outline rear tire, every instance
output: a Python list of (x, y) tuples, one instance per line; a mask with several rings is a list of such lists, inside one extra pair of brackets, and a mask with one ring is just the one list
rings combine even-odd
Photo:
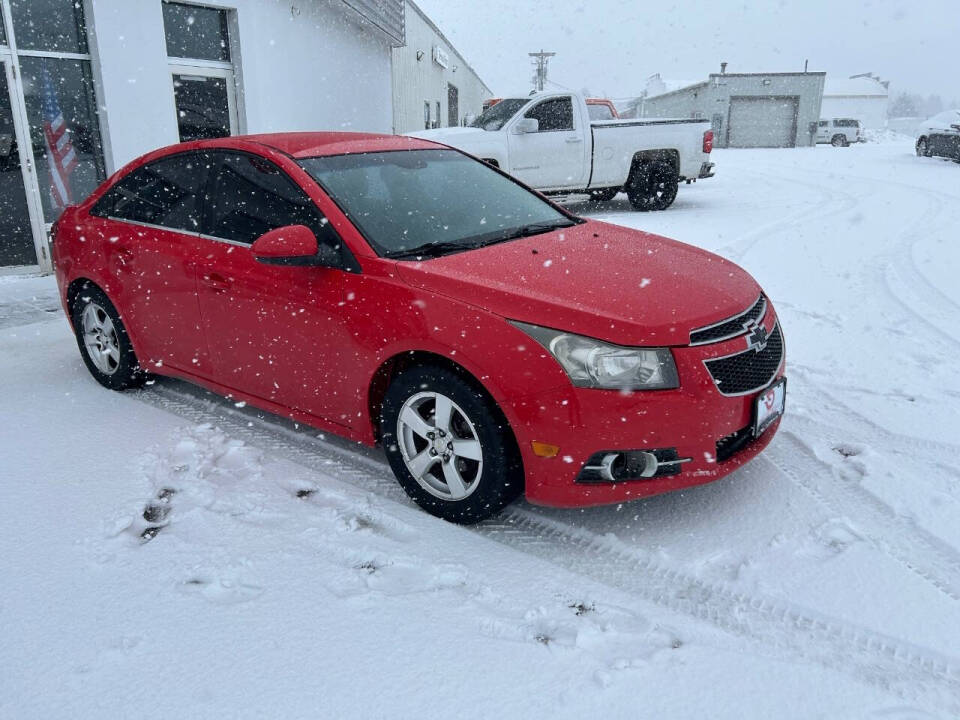
[(644, 163), (635, 168), (625, 188), (629, 199), (634, 208), (641, 211), (655, 211), (667, 209), (675, 200), (679, 185), (679, 174), (673, 163), (666, 160), (660, 159)]
[(522, 462), (512, 431), (502, 413), (489, 396), (453, 370), (435, 364), (411, 367), (393, 379), (385, 395), (380, 418), (381, 438), (389, 462), (401, 487), (422, 508), (433, 515), (458, 524), (473, 524), (494, 515), (521, 494), (524, 480)]
[(141, 386), (147, 378), (147, 374), (141, 369), (128, 335), (118, 312), (106, 294), (92, 283), (87, 283), (78, 292), (71, 306), (71, 317), (80, 353), (89, 372), (103, 386), (117, 391)]

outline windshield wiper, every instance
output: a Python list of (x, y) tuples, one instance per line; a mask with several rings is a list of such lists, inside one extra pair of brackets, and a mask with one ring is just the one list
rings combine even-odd
[(519, 238), (531, 236), (548, 232), (558, 229), (572, 226), (578, 223), (565, 218), (561, 220), (529, 224), (506, 230), (499, 234), (491, 240), (482, 244), (484, 246)]
[(400, 250), (388, 253), (384, 256), (392, 259), (396, 259), (419, 256), (424, 257), (435, 257), (443, 254), (474, 249), (479, 246), (474, 243), (466, 243), (458, 242), (444, 241), (427, 243), (407, 249)]
[(455, 242), (447, 241), (427, 243), (411, 248), (388, 253), (384, 256), (393, 259), (399, 259), (411, 257), (435, 257), (445, 254), (476, 249), (518, 238), (549, 232), (556, 229), (573, 226), (576, 222), (566, 218), (558, 220), (538, 223), (533, 223), (490, 233), (474, 238), (468, 242)]

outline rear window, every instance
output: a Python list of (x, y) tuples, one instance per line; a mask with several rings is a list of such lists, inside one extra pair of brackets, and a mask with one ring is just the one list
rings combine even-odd
[(855, 119), (838, 119), (833, 122), (836, 127), (859, 127), (859, 121)]
[(198, 232), (200, 228), (200, 216), (197, 198), (203, 183), (209, 158), (205, 154), (191, 153), (163, 158), (135, 170), (117, 182), (90, 210), (91, 215), (156, 225), (176, 230)]
[(613, 114), (609, 106), (598, 104), (588, 104), (587, 107), (590, 120), (598, 120), (596, 121), (610, 120), (614, 119)]

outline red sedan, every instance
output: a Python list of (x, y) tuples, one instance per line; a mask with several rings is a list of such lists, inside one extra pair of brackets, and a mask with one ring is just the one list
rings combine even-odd
[(722, 477), (759, 453), (773, 437), (785, 404), (784, 342), (774, 309), (753, 278), (727, 260), (676, 241), (572, 215), (498, 170), (453, 149), (413, 138), (342, 133), (301, 133), (251, 136), (187, 143), (152, 152), (121, 169), (82, 204), (67, 210), (54, 228), (54, 259), (62, 300), (87, 368), (102, 385), (119, 390), (139, 385), (150, 373), (180, 377), (275, 413), (370, 445), (381, 443), (401, 485), (427, 511), (456, 522), (478, 522), (524, 493), (532, 503), (572, 507), (611, 503), (696, 485)]

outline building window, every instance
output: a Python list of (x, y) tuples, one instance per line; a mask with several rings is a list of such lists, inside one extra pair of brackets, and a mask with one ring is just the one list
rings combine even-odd
[(44, 269), (50, 269), (47, 229), (69, 204), (79, 202), (103, 181), (105, 172), (96, 97), (92, 76), (83, 1), (75, 0), (2, 0), (0, 14), (10, 13), (0, 23), (0, 43), (5, 49), (0, 55), (0, 72), (4, 77), (0, 97), (0, 265), (38, 264)]
[(94, 190), (105, 177), (105, 172), (96, 101), (89, 58), (85, 21), (82, 4), (73, 0), (11, 0), (10, 4), (32, 149), (39, 183), (43, 220), (52, 224), (67, 205), (77, 202)]
[(171, 73), (180, 142), (230, 136), (239, 132), (239, 115), (234, 70), (231, 60), (228, 11), (174, 2), (163, 2), (164, 26)]
[(20, 56), (20, 66), (29, 128), (41, 191), (40, 195), (45, 222), (50, 223), (56, 220), (67, 205), (78, 202), (94, 190), (105, 177), (102, 148), (90, 62), (68, 58)]
[(163, 2), (163, 17), (168, 57), (188, 58), (226, 62), (231, 61), (227, 19), (227, 12), (223, 10), (173, 2)]
[(72, 0), (10, 0), (16, 44), (19, 50), (30, 50), (67, 53), (85, 54), (89, 53), (83, 10), (83, 3)]
[(438, 100), (435, 104), (435, 108), (436, 110), (432, 125), (433, 128), (440, 128), (441, 119), (441, 104)]
[(427, 100), (424, 103), (424, 129), (431, 129), (431, 113), (430, 104)]

